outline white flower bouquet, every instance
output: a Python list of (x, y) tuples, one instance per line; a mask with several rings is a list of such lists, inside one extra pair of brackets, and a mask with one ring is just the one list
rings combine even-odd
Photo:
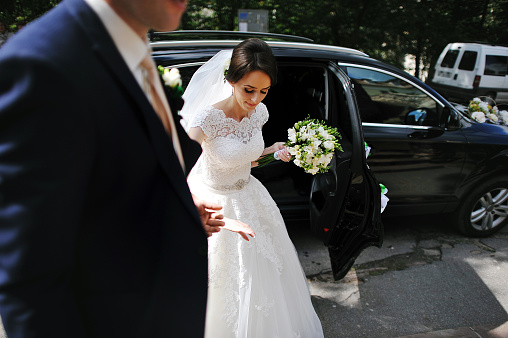
[[(314, 175), (318, 173), (324, 173), (330, 170), (328, 166), (334, 155), (335, 150), (343, 151), (340, 142), (341, 136), (337, 129), (327, 126), (323, 121), (307, 118), (296, 123), (293, 128), (288, 129), (288, 140), (285, 145), (292, 156), (292, 160), (294, 164), (304, 169), (306, 173)], [(258, 165), (261, 167), (276, 160), (275, 154), (269, 154), (258, 160)]]
[(469, 104), (467, 109), (472, 119), (480, 123), (484, 123), (488, 121), (492, 123), (499, 123), (507, 125), (508, 123), (508, 111), (504, 110), (500, 111), (492, 99), (489, 98), (487, 99), (493, 102), (487, 102), (476, 96)]

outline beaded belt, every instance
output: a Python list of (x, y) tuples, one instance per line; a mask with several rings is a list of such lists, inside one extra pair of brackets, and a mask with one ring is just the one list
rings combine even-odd
[(214, 189), (219, 190), (223, 190), (221, 191), (228, 190), (242, 190), (250, 181), (250, 176), (247, 180), (241, 179), (234, 183), (235, 184), (228, 185), (210, 184), (209, 186)]

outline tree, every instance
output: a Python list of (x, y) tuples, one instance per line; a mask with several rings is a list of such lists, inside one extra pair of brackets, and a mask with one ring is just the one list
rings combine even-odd
[[(421, 70), (431, 70), (443, 48), (450, 42), (471, 41), (482, 41), (494, 44), (508, 44), (508, 0), (387, 0), (383, 1), (371, 0), (323, 0), (319, 1), (297, 0), (191, 0), (188, 4), (188, 9), (182, 19), (181, 29), (238, 30), (238, 9), (264, 9), (269, 11), (269, 31), (275, 33), (305, 36), (319, 43), (348, 47), (358, 49), (376, 58), (402, 68), (407, 54), (414, 55), (416, 63), (415, 75), (419, 76)], [(1, 6), (0, 17), (9, 24), (16, 24), (16, 19), (30, 21), (37, 18), (62, 0), (13, 0)]]
[(10, 29), (16, 31), (18, 26), (22, 26), (36, 19), (61, 2), (61, 0), (9, 0), (11, 1), (2, 0), (2, 3), (0, 11), (0, 18), (9, 25)]

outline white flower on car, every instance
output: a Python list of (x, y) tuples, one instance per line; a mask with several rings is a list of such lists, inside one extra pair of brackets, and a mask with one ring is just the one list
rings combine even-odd
[(473, 113), (472, 113), (471, 117), (475, 120), (480, 123), (484, 123), (486, 120), (485, 114), (481, 112), (475, 112)]
[(495, 122), (498, 122), (498, 116), (494, 114), (487, 114), (487, 119), (488, 117), (491, 121)]
[(484, 113), (485, 114), (487, 114), (489, 111), (489, 107), (488, 103), (482, 101), (478, 104), (480, 108)]
[(504, 110), (503, 110), (499, 112), (499, 116), (501, 117), (504, 123), (508, 123), (508, 111)]

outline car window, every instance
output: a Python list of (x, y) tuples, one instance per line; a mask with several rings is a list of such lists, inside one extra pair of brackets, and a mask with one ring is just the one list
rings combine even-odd
[(476, 63), (478, 53), (475, 51), (465, 51), (462, 57), (458, 67), (460, 70), (473, 71)]
[(459, 50), (451, 50), (450, 48), (446, 54), (441, 63), (441, 67), (449, 68), (453, 68), (457, 59), (459, 52)]
[(344, 67), (348, 75), (353, 81), (361, 116), (362, 122), (405, 125), (437, 126), (439, 120), (437, 114), (437, 102), (424, 92), (407, 81), (401, 78), (382, 71), (351, 66)]
[(484, 75), (503, 76), (507, 75), (508, 61), (508, 57), (504, 56), (496, 55), (486, 55), (486, 61), (485, 66)]

